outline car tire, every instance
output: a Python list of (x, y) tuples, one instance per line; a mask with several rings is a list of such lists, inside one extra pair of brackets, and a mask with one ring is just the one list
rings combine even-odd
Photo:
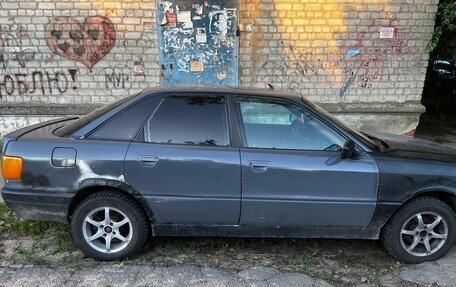
[(384, 246), (393, 257), (400, 261), (407, 263), (415, 264), (427, 261), (437, 260), (447, 253), (454, 243), (456, 234), (456, 214), (449, 206), (435, 197), (427, 196), (422, 196), (412, 200), (401, 207), (397, 213), (396, 212), (383, 229), (382, 236), (382, 242)]
[(128, 196), (118, 192), (108, 191), (102, 191), (89, 196), (79, 204), (74, 213), (71, 222), (71, 230), (73, 239), (76, 244), (84, 254), (98, 261), (103, 261), (122, 260), (136, 253), (143, 245), (149, 234), (149, 221), (147, 216), (142, 208), (135, 200)]

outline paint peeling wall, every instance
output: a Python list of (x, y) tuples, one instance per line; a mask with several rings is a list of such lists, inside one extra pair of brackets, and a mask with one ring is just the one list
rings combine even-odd
[[(350, 122), (353, 126), (401, 133), (414, 128), (423, 109), (419, 103), (424, 82), (428, 56), (424, 48), (433, 31), (437, 0), (240, 0), (236, 3), (231, 0), (225, 7), (237, 7), (238, 27), (232, 27), (229, 34), (239, 46), (239, 51), (230, 51), (222, 59), (229, 61), (231, 69), (224, 69), (222, 64), (211, 75), (217, 80), (211, 83), (219, 84), (221, 79), (231, 79), (223, 84), (238, 83), (243, 86), (270, 87), (294, 90), (327, 107)], [(82, 114), (91, 109), (163, 82), (174, 83), (198, 83), (198, 73), (207, 66), (202, 65), (192, 49), (173, 54), (183, 67), (196, 73), (191, 77), (179, 77), (169, 72), (171, 63), (165, 52), (167, 39), (160, 38), (163, 21), (179, 24), (177, 18), (166, 18), (166, 11), (154, 0), (9, 0), (0, 2), (0, 136), (11, 130), (58, 115)], [(207, 41), (207, 51), (211, 51), (217, 43), (211, 42), (209, 32), (188, 27), (189, 38), (197, 44)], [(195, 4), (222, 5), (221, 0), (205, 1), (192, 1), (166, 0), (192, 10), (190, 15), (193, 25), (197, 24)], [(165, 30), (172, 33), (169, 24)]]

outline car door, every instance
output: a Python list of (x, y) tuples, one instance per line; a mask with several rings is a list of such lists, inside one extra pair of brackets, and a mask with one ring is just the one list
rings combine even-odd
[(340, 150), (346, 139), (314, 114), (292, 102), (274, 99), (245, 97), (236, 97), (235, 102), (244, 142), (244, 146), (241, 150), (242, 178), (242, 205), (241, 224), (252, 225), (311, 227), (360, 227), (367, 226), (373, 214), (376, 202), (378, 171), (374, 161), (366, 154), (361, 152), (358, 159), (340, 159)]
[(126, 181), (134, 185), (135, 189), (140, 191), (150, 205), (158, 224), (192, 224), (209, 225), (238, 224), (240, 215), (240, 198), (241, 194), (240, 175), (240, 160), (239, 149), (230, 147), (230, 141), (226, 95), (194, 94), (169, 94), (164, 96), (159, 106), (146, 122), (138, 141), (131, 143), (126, 158), (125, 175)]

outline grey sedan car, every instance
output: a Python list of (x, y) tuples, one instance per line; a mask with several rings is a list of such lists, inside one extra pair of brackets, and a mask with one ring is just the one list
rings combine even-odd
[(1, 193), (5, 201), (20, 217), (69, 223), (75, 243), (87, 255), (97, 260), (115, 260), (127, 257), (138, 251), (150, 234), (154, 236), (218, 236), (381, 239), (386, 249), (396, 258), (404, 262), (415, 263), (438, 259), (452, 247), (456, 233), (456, 151), (438, 144), (411, 138), (382, 134), (362, 134), (350, 128), (313, 103), (300, 96), (286, 92), (266, 90), (215, 88), (158, 87), (149, 89), (80, 118), (63, 118), (28, 127), (4, 136), (3, 176), (7, 181)]

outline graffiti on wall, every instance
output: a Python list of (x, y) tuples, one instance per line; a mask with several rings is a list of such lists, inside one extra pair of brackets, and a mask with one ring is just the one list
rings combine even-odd
[(294, 91), (298, 91), (298, 92), (304, 88), (304, 84), (309, 81), (305, 79), (310, 76), (316, 76), (323, 67), (322, 61), (314, 56), (311, 51), (306, 51), (290, 46), (280, 48), (283, 51), (281, 52), (278, 60), (265, 62), (261, 65), (256, 74), (256, 83), (264, 83), (268, 87), (272, 89), (277, 88), (283, 88)]
[(39, 92), (44, 95), (58, 93), (62, 94), (66, 93), (71, 86), (75, 87), (74, 85), (76, 81), (76, 69), (70, 69), (67, 71), (62, 70), (56, 71), (45, 71), (37, 70), (29, 74), (16, 73), (14, 74), (7, 74), (3, 76), (3, 79), (0, 79), (0, 99), (4, 96), (10, 96), (16, 93), (19, 95), (25, 95), (29, 94), (32, 95)]
[(236, 1), (216, 0), (205, 1), (199, 0), (191, 3), (179, 0), (171, 0), (159, 2), (158, 20), (160, 24), (159, 31), (162, 82), (169, 84), (179, 84), (188, 83), (226, 85), (237, 85), (237, 41), (236, 37), (237, 11)]
[(99, 16), (94, 16), (86, 19), (83, 24), (72, 18), (55, 18), (46, 28), (46, 40), (49, 47), (54, 53), (81, 63), (90, 69), (108, 54), (114, 46), (116, 38), (116, 30), (114, 25), (109, 18)]
[(347, 50), (344, 56), (340, 59), (339, 63), (341, 64), (342, 68), (342, 82), (339, 93), (339, 97), (343, 97), (352, 86), (356, 80), (363, 65), (362, 59), (360, 59), (361, 55), (361, 49), (357, 48), (353, 48)]
[(13, 24), (11, 25), (0, 25), (0, 69), (15, 68), (19, 67), (24, 68), (28, 62), (39, 60), (43, 57), (30, 36), (25, 25), (17, 25)]

